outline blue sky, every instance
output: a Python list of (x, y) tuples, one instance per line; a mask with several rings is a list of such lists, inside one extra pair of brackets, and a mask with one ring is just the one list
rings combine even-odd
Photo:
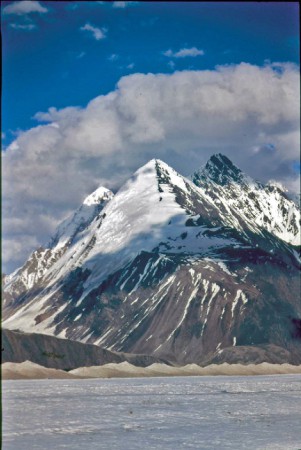
[[(6, 145), (13, 139), (15, 130), (31, 128), (36, 123), (32, 118), (36, 112), (47, 110), (51, 105), (60, 108), (71, 105), (84, 105), (93, 97), (111, 91), (121, 76), (136, 72), (170, 73), (176, 70), (191, 69), (212, 69), (217, 65), (245, 62), (262, 66), (266, 60), (281, 62), (289, 61), (299, 63), (298, 3), (252, 2), (248, 3), (188, 2), (127, 2), (126, 7), (113, 7), (113, 2), (39, 2), (48, 11), (44, 13), (34, 12), (27, 14), (5, 14), (5, 7), (13, 2), (2, 2), (3, 52), (2, 130), (7, 138), (3, 141)], [(194, 47), (203, 50), (204, 55), (194, 57), (172, 58), (163, 55), (163, 51)], [(105, 38), (96, 40), (91, 32), (79, 30), (87, 23), (99, 29), (106, 28)], [(29, 27), (29, 29), (13, 28), (12, 25)]]
[(207, 161), (213, 153), (223, 153), (252, 177), (264, 182), (271, 180), (284, 184), (293, 194), (299, 191), (300, 137), (299, 13), (298, 2), (55, 2), (23, 1), (1, 2), (2, 42), (2, 229), (3, 268), (6, 273), (21, 265), (33, 249), (48, 242), (58, 223), (80, 205), (84, 198), (100, 185), (116, 191), (133, 172), (152, 158), (160, 158), (186, 177)]

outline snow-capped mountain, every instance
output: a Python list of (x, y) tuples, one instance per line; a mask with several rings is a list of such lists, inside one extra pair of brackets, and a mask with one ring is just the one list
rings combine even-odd
[(99, 187), (98, 189), (87, 197), (79, 208), (59, 225), (54, 235), (50, 241), (45, 247), (41, 247), (32, 253), (25, 264), (10, 275), (6, 276), (4, 281), (4, 285), (9, 287), (5, 289), (4, 300), (4, 308), (9, 298), (9, 306), (13, 306), (15, 301), (23, 297), (33, 286), (37, 287), (47, 274), (51, 268), (64, 254), (68, 248), (72, 247), (86, 229), (113, 196), (111, 191), (103, 187)]
[(298, 299), (299, 280), (297, 251), (300, 240), (300, 210), (279, 188), (255, 182), (239, 170), (228, 158), (219, 154), (211, 157), (206, 166), (187, 179), (160, 160), (152, 160), (136, 172), (115, 195), (102, 188), (89, 196), (75, 214), (60, 225), (49, 246), (34, 252), (24, 266), (6, 279), (3, 311), (4, 327), (48, 334), (100, 345), (111, 350), (150, 354), (179, 362), (199, 362), (213, 355), (222, 353), (225, 347), (275, 345), (301, 356), (298, 329), (301, 313), (301, 305)]
[[(192, 177), (193, 182), (198, 186), (203, 188), (205, 191), (215, 203), (220, 205), (220, 210), (231, 225), (242, 231), (242, 228), (239, 223), (241, 219), (256, 233), (260, 234), (262, 230), (266, 230), (286, 242), (296, 245), (300, 245), (300, 210), (297, 209), (295, 203), (290, 200), (279, 186), (269, 183), (266, 185), (254, 181), (239, 169), (224, 155), (218, 154), (212, 157), (203, 168), (196, 172)], [(237, 217), (237, 221), (232, 220)]]

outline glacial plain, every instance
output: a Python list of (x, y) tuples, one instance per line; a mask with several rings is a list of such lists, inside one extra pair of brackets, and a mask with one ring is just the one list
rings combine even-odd
[(222, 376), (113, 379), (17, 380), (3, 381), (3, 450), (18, 450), (31, 449), (38, 450), (69, 449), (76, 450), (117, 449), (121, 450), (136, 449), (194, 449), (211, 450), (215, 449), (248, 450), (296, 450), (301, 448), (301, 410), (300, 405), (301, 375), (289, 375), (257, 376)]

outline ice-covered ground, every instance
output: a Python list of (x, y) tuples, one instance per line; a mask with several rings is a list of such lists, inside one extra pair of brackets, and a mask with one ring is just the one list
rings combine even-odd
[(276, 376), (189, 377), (133, 379), (43, 380), (16, 380), (3, 382), (3, 450), (43, 450), (70, 449), (74, 450), (153, 449), (225, 449), (238, 450), (247, 449), (294, 450), (301, 449), (301, 375), (282, 375)]

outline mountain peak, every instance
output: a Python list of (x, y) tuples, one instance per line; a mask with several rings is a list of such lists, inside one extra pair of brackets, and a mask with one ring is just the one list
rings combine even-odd
[(242, 171), (236, 166), (232, 162), (228, 157), (220, 153), (211, 156), (206, 165), (192, 175), (193, 181), (198, 185), (200, 181), (209, 179), (217, 184), (222, 185), (222, 186), (231, 183), (240, 183), (246, 178)]
[(150, 169), (167, 168), (173, 170), (168, 164), (161, 160), (157, 158), (154, 158), (150, 160), (136, 171), (142, 171), (145, 169)]
[[(155, 354), (173, 358), (176, 363), (205, 361), (229, 347), (240, 352), (242, 346), (250, 354), (250, 345), (257, 344), (261, 355), (263, 344), (285, 345), (295, 354), (300, 354), (300, 344), (296, 338), (299, 306), (298, 301), (299, 275), (296, 249), (292, 246), (300, 242), (300, 214), (296, 207), (277, 190), (271, 190), (247, 177), (224, 155), (213, 155), (199, 174), (199, 188), (162, 161), (154, 159), (136, 171), (125, 183), (111, 200), (109, 191), (100, 187), (65, 221), (60, 225), (50, 247), (36, 250), (22, 268), (4, 280), (4, 327), (26, 331), (50, 334), (124, 352)], [(283, 317), (283, 310), (288, 311), (292, 320)], [(265, 325), (269, 317), (269, 328)], [(277, 337), (273, 332), (277, 326)]]
[(211, 161), (213, 164), (218, 165), (229, 166), (229, 167), (233, 166), (233, 164), (231, 160), (225, 155), (224, 155), (221, 153), (215, 153), (217, 154), (213, 154), (208, 161), (209, 162)]
[(229, 158), (222, 154), (218, 153), (211, 156), (211, 157), (205, 166), (206, 175), (210, 177), (212, 181), (214, 181), (219, 184), (222, 185), (228, 184), (230, 182), (240, 182), (243, 180), (244, 176), (243, 172), (236, 166), (232, 162)]
[(73, 240), (75, 236), (89, 225), (93, 221), (96, 216), (115, 195), (108, 189), (101, 186), (85, 198), (82, 204), (73, 214), (68, 217), (57, 227), (56, 232), (50, 243), (50, 247), (62, 247)]
[(113, 196), (113, 193), (108, 189), (102, 186), (98, 187), (93, 193), (87, 196), (83, 202), (84, 205), (89, 205), (87, 206), (99, 204), (100, 202)]
[(159, 159), (155, 158), (149, 161), (141, 167), (134, 173), (134, 177), (142, 177), (143, 181), (143, 185), (147, 179), (152, 183), (170, 183), (178, 185), (180, 183), (183, 187), (183, 176), (176, 172), (173, 168), (163, 161)]

